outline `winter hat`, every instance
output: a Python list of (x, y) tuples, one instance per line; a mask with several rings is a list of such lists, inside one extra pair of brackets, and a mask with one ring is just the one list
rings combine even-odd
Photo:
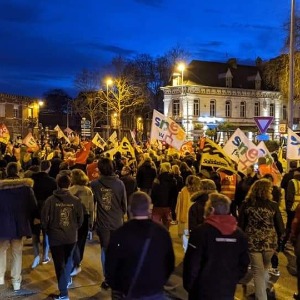
[(208, 194), (213, 192), (217, 192), (217, 189), (214, 181), (209, 179), (203, 179), (199, 182), (201, 182), (201, 187), (202, 185), (201, 191), (204, 191), (202, 192)]

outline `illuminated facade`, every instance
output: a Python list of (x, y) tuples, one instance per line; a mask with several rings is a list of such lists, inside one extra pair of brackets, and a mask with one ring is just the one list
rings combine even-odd
[(195, 128), (196, 124), (200, 124), (204, 130), (208, 127), (212, 129), (221, 123), (228, 122), (234, 127), (238, 127), (248, 133), (249, 138), (253, 138), (252, 132), (258, 131), (253, 117), (258, 116), (273, 116), (274, 118), (269, 131), (275, 139), (279, 138), (279, 124), (287, 119), (287, 106), (283, 102), (279, 92), (265, 90), (260, 73), (260, 68), (257, 66), (239, 66), (234, 60), (230, 63), (216, 63), (197, 61), (192, 61), (188, 67), (183, 81), (183, 85), (178, 85), (178, 77), (174, 78), (172, 86), (161, 87), (164, 93), (164, 114), (171, 117), (181, 124), (186, 130), (190, 139), (194, 136)]

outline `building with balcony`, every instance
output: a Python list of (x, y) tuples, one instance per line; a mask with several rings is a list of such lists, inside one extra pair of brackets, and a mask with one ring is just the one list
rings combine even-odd
[[(211, 129), (223, 123), (231, 124), (233, 128), (239, 128), (246, 132), (250, 139), (254, 138), (258, 130), (253, 117), (258, 116), (270, 116), (274, 117), (273, 121), (268, 131), (272, 139), (279, 139), (279, 124), (283, 122), (287, 119), (287, 104), (282, 98), (280, 92), (267, 90), (262, 78), (261, 63), (259, 59), (255, 66), (239, 65), (235, 59), (231, 59), (226, 63), (212, 62), (193, 60), (182, 73), (175, 73), (171, 86), (166, 86), (161, 88), (164, 94), (164, 114), (174, 119), (184, 127), (190, 140), (195, 136), (195, 128), (202, 126), (204, 131), (207, 127)], [(220, 140), (226, 140), (225, 133), (218, 133)]]

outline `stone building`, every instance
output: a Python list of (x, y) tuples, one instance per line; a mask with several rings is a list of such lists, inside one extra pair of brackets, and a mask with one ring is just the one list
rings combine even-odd
[[(230, 124), (236, 128), (238, 127), (248, 134), (249, 138), (254, 139), (258, 129), (255, 124), (253, 117), (258, 116), (274, 116), (273, 121), (268, 131), (272, 139), (279, 139), (279, 124), (287, 119), (287, 104), (284, 103), (279, 92), (267, 90), (262, 78), (260, 64), (258, 59), (256, 66), (241, 65), (237, 64), (236, 59), (231, 59), (226, 63), (212, 62), (193, 60), (182, 73), (174, 74), (173, 79), (172, 86), (166, 86), (161, 88), (164, 94), (164, 114), (173, 118), (184, 127), (187, 132), (189, 139), (195, 138), (196, 128), (203, 126), (203, 131), (207, 128), (213, 129), (220, 124), (225, 123)], [(225, 133), (219, 133), (221, 141), (225, 139)]]

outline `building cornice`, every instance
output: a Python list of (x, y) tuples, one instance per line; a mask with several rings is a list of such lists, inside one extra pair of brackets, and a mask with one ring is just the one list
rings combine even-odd
[[(262, 98), (266, 98), (277, 99), (281, 96), (281, 92), (270, 91), (258, 90), (244, 89), (232, 88), (218, 87), (214, 87), (194, 85), (187, 85), (183, 87), (183, 89), (185, 94), (213, 95), (214, 96), (232, 96), (243, 97)], [(161, 87), (165, 95), (182, 95), (182, 86), (168, 86), (166, 87)]]

